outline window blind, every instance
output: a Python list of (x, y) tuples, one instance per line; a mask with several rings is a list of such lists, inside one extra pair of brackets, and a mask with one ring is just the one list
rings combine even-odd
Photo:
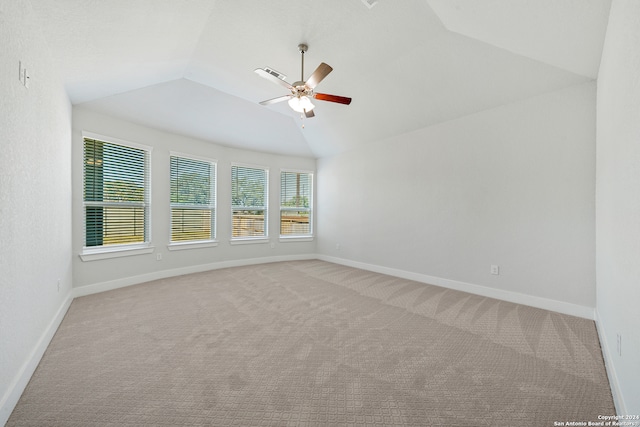
[(232, 238), (260, 237), (267, 237), (267, 231), (268, 169), (236, 165), (232, 165), (231, 171), (232, 179)]
[(84, 197), (85, 219), (85, 247), (91, 247), (148, 242), (149, 185), (148, 174), (149, 155), (147, 150), (93, 139), (84, 138)]
[(171, 242), (178, 242), (209, 240), (215, 238), (215, 227), (216, 215), (215, 211), (216, 199), (216, 162), (207, 161), (173, 155), (170, 158), (170, 192), (171, 214)]
[(312, 181), (312, 174), (305, 172), (295, 172), (281, 171), (280, 212), (280, 234), (284, 236), (308, 235), (312, 234), (311, 221)]

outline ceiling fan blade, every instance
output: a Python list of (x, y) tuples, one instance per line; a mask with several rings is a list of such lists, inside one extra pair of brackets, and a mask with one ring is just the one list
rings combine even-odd
[(293, 95), (284, 95), (286, 96), (282, 96), (263, 101), (260, 102), (261, 105), (269, 105), (287, 100), (291, 98), (292, 98)]
[(304, 110), (304, 114), (306, 118), (311, 118), (315, 116), (314, 111), (312, 110), (306, 111), (308, 110)]
[(275, 83), (285, 87), (286, 88), (290, 90), (294, 90), (293, 86), (288, 83), (265, 70), (260, 68), (253, 70), (260, 76)]
[(325, 63), (321, 63), (305, 83), (310, 89), (314, 88), (333, 70), (332, 67)]
[(321, 93), (314, 93), (313, 96), (315, 99), (332, 102), (348, 105), (351, 103), (352, 99), (348, 97), (327, 94)]

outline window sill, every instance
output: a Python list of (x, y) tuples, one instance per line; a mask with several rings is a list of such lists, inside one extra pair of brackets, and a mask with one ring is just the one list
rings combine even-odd
[(151, 246), (136, 246), (134, 247), (102, 248), (98, 249), (84, 249), (79, 255), (84, 262), (106, 259), (139, 255), (153, 253), (155, 247)]
[(271, 239), (267, 238), (259, 237), (261, 238), (241, 238), (231, 239), (230, 242), (231, 245), (255, 244), (262, 244), (269, 243)]
[(302, 235), (300, 236), (280, 236), (279, 239), (280, 242), (310, 242), (314, 240), (314, 236)]
[(183, 250), (204, 248), (213, 247), (218, 247), (218, 241), (214, 240), (209, 240), (205, 241), (181, 242), (170, 243), (167, 247), (169, 251), (176, 251)]

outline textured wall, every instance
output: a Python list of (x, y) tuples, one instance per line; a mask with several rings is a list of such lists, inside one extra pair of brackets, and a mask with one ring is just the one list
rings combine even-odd
[[(587, 83), (451, 121), (327, 159), (318, 162), (318, 220), (319, 230), (318, 253), (325, 255), (480, 286), (484, 289), (520, 294), (568, 304), (569, 312), (592, 313), (595, 303), (594, 239), (595, 83)], [(491, 264), (500, 265), (500, 275), (490, 275)]]
[[(609, 362), (609, 374), (613, 376), (613, 391), (618, 393), (618, 410), (631, 414), (640, 414), (640, 286), (640, 4), (637, 0), (613, 0), (598, 82), (596, 230), (597, 252), (597, 310), (601, 328), (604, 334), (603, 346)], [(620, 334), (622, 338), (621, 349), (619, 341)]]
[[(71, 284), (71, 183), (70, 164), (71, 112), (68, 99), (54, 70), (47, 46), (33, 19), (29, 0), (1, 0), (0, 5), (0, 151), (0, 425), (4, 423), (30, 375), (47, 334), (55, 330), (51, 325), (70, 294)], [(28, 90), (18, 80), (18, 62), (23, 61), (31, 76)]]

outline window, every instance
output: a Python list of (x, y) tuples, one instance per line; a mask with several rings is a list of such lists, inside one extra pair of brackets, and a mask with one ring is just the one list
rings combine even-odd
[(216, 163), (212, 161), (187, 157), (172, 152), (170, 159), (170, 192), (171, 214), (171, 243), (210, 240), (215, 239), (216, 206)]
[(232, 165), (231, 169), (232, 177), (232, 238), (248, 238), (267, 237), (268, 174), (268, 170), (264, 168), (236, 165)]
[(85, 248), (105, 247), (119, 245), (149, 243), (149, 149), (94, 139), (84, 137), (84, 193), (83, 197), (85, 214)]
[(291, 236), (310, 236), (312, 233), (311, 214), (312, 188), (312, 173), (305, 172), (281, 171), (281, 178), (280, 209), (280, 235), (284, 237)]

